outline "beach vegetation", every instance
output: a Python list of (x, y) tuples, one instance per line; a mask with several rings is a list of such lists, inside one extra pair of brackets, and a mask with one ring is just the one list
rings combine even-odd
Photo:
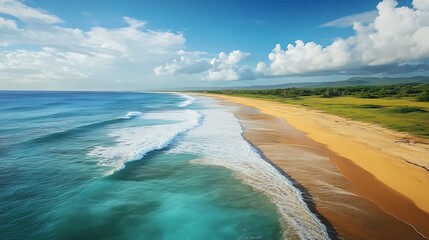
[(359, 108), (367, 108), (371, 109), (372, 108), (380, 108), (384, 107), (380, 105), (368, 104), (364, 104), (360, 105), (356, 105), (352, 107)]
[(416, 101), (423, 102), (429, 102), (429, 92), (424, 92), (420, 94), (416, 97)]
[(383, 86), (364, 86), (317, 88), (294, 88), (280, 89), (224, 90), (208, 91), (208, 93), (223, 94), (258, 98), (290, 104), (295, 104), (314, 109), (321, 110), (326, 112), (355, 120), (374, 123), (394, 130), (407, 132), (415, 136), (429, 139), (429, 83), (408, 83)]
[(395, 113), (402, 113), (419, 112), (425, 112), (427, 111), (419, 107), (415, 107), (405, 106), (403, 107), (395, 107), (387, 110), (390, 112)]

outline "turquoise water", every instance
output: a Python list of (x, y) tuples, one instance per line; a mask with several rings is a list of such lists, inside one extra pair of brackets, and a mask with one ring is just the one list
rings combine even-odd
[(262, 239), (279, 239), (281, 231), (276, 210), (265, 197), (234, 179), (231, 172), (224, 169), (189, 164), (189, 160), (195, 157), (187, 155), (167, 155), (160, 153), (154, 153), (147, 156), (145, 161), (131, 162), (125, 169), (94, 183), (85, 189), (65, 204), (63, 215), (56, 224), (51, 227), (56, 239), (82, 239), (86, 238), (99, 239), (248, 239), (255, 237)]
[[(207, 138), (214, 132), (204, 131), (209, 128), (210, 113), (205, 114), (206, 109), (213, 108), (188, 96), (169, 94), (141, 93), (43, 92), (0, 92), (0, 239), (281, 239), (286, 226), (282, 224), (278, 208), (263, 192), (254, 190), (256, 185), (246, 184), (234, 168), (200, 163), (203, 159), (236, 160), (247, 153), (234, 146), (234, 155), (224, 152), (215, 138)], [(206, 142), (192, 142), (199, 136), (204, 136)], [(225, 122), (219, 128), (226, 127), (230, 122)], [(205, 146), (202, 150), (197, 146)]]

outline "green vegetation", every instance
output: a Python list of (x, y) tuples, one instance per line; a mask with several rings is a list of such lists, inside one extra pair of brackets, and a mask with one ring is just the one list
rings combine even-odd
[(429, 76), (416, 76), (414, 77), (391, 78), (385, 77), (381, 78), (373, 77), (354, 77), (347, 80), (340, 81), (322, 82), (308, 82), (294, 83), (290, 83), (275, 85), (261, 85), (245, 87), (248, 89), (272, 89), (283, 88), (281, 89), (290, 88), (322, 88), (335, 87), (358, 86), (377, 86), (398, 84), (421, 83), (429, 83)]
[(389, 109), (388, 108), (388, 112), (395, 113), (402, 113), (419, 112), (426, 112), (426, 110), (418, 107), (412, 107), (407, 106), (403, 107), (396, 107)]
[(226, 90), (208, 91), (209, 93), (233, 95), (260, 98), (292, 104), (297, 104), (320, 110), (351, 119), (379, 124), (391, 129), (408, 132), (418, 137), (429, 138), (429, 83), (415, 83), (413, 84), (400, 84), (384, 86), (361, 86), (330, 88), (299, 88), (277, 89), (249, 90)]
[(380, 105), (368, 104), (365, 104), (361, 105), (356, 105), (352, 107), (359, 108), (371, 108), (369, 109), (374, 108), (380, 108), (384, 107)]
[(429, 102), (429, 92), (423, 92), (416, 97), (416, 101), (423, 102)]

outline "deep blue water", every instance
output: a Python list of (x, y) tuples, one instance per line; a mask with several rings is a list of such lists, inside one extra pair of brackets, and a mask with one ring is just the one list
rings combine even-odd
[[(280, 239), (285, 229), (277, 208), (265, 194), (244, 183), (233, 170), (236, 165), (220, 164), (200, 164), (204, 160), (235, 160), (250, 153), (241, 151), (238, 145), (229, 152), (223, 152), (218, 136), (211, 130), (204, 131), (206, 125), (209, 130), (211, 116), (219, 116), (217, 107), (184, 95), (148, 93), (82, 92), (22, 92), (0, 91), (0, 239)], [(218, 127), (236, 126), (234, 120), (229, 120)], [(238, 128), (234, 136), (246, 146)], [(198, 137), (204, 140), (193, 142)]]

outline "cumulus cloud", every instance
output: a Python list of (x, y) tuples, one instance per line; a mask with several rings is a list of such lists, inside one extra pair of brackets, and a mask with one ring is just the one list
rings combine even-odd
[(429, 2), (426, 0), (414, 0), (413, 3), (413, 4), (416, 9), (422, 10), (429, 11)]
[[(325, 48), (313, 42), (305, 43), (300, 40), (296, 40), (295, 45), (289, 44), (284, 51), (278, 43), (268, 57), (271, 62), (269, 72), (265, 72), (273, 75), (294, 74), (309, 72), (313, 72), (333, 70), (338, 70), (346, 65), (351, 63), (352, 58), (347, 45), (343, 39), (338, 39), (331, 45)], [(257, 70), (259, 70), (257, 66)]]
[[(299, 39), (293, 44), (289, 44), (284, 51), (278, 43), (268, 56), (269, 64), (261, 62), (257, 65), (255, 71), (266, 76), (280, 76), (311, 73), (318, 74), (325, 72), (355, 72), (359, 69), (365, 69), (385, 65), (394, 66), (400, 66), (417, 64), (421, 66), (421, 62), (429, 60), (429, 42), (426, 38), (429, 34), (429, 4), (427, 0), (413, 0), (413, 8), (405, 7), (397, 7), (397, 2), (393, 0), (384, 0), (377, 5), (377, 17), (371, 22), (366, 25), (356, 21), (353, 26), (355, 34), (347, 39), (337, 38), (331, 45), (324, 47), (314, 42), (305, 43)], [(403, 69), (416, 69), (408, 67)]]
[(349, 39), (350, 44), (362, 64), (373, 66), (393, 63), (396, 62), (406, 62), (425, 59), (429, 58), (429, 41), (426, 39), (429, 34), (429, 13), (428, 9), (422, 8), (425, 4), (419, 4), (419, 1), (413, 1), (414, 9), (406, 7), (396, 7), (398, 2), (391, 0), (385, 0), (377, 5), (379, 15), (374, 22), (366, 26), (356, 23), (353, 27), (357, 34)]
[[(170, 59), (170, 53), (184, 47), (185, 39), (181, 33), (174, 33), (167, 31), (154, 31), (147, 28), (145, 22), (128, 17), (123, 18), (125, 27), (115, 28), (94, 27), (86, 31), (74, 28), (68, 28), (60, 26), (61, 19), (42, 10), (29, 7), (17, 0), (0, 0), (0, 13), (4, 15), (0, 19), (0, 56), (0, 79), (58, 79), (95, 77), (99, 75), (107, 76), (110, 70), (118, 70), (124, 65), (131, 69), (134, 65), (135, 70), (146, 68), (149, 73), (153, 66)], [(21, 48), (22, 44), (31, 48)]]
[(214, 81), (230, 81), (248, 79), (253, 79), (259, 77), (275, 77), (293, 75), (357, 74), (391, 74), (408, 72), (425, 71), (429, 70), (427, 62), (429, 58), (429, 43), (426, 39), (429, 34), (429, 0), (413, 0), (413, 7), (398, 7), (396, 0), (383, 0), (377, 6), (376, 10), (343, 17), (321, 25), (325, 27), (346, 27), (353, 26), (355, 34), (347, 38), (336, 38), (329, 46), (323, 46), (315, 42), (305, 42), (298, 40), (293, 44), (289, 44), (284, 48), (278, 43), (268, 55), (268, 62), (258, 62), (255, 68), (251, 69), (241, 63), (249, 54), (236, 50), (228, 54), (222, 52), (215, 58), (208, 60), (206, 55), (202, 56), (190, 54), (178, 54), (179, 58), (170, 63), (158, 67), (154, 70), (157, 75), (168, 74), (173, 75), (183, 73), (193, 74), (198, 73), (203, 74), (203, 79)]
[(156, 75), (174, 75), (183, 73), (188, 74), (193, 74), (200, 73), (206, 71), (210, 68), (210, 64), (208, 59), (204, 56), (208, 53), (200, 52), (187, 52), (183, 50), (180, 50), (175, 53), (179, 57), (175, 59), (174, 58), (173, 62), (165, 64), (166, 65), (161, 65), (155, 68), (154, 71)]
[(213, 58), (210, 62), (212, 68), (208, 72), (206, 79), (212, 81), (231, 81), (247, 79), (251, 78), (251, 75), (249, 69), (239, 66), (239, 63), (251, 55), (248, 53), (244, 53), (239, 50), (235, 50), (226, 55), (223, 51), (220, 53), (217, 58)]
[[(347, 38), (336, 38), (328, 47), (314, 42), (305, 42), (298, 40), (283, 47), (278, 43), (268, 55), (268, 60), (259, 62), (253, 69), (246, 64), (246, 60), (251, 54), (236, 50), (227, 53), (221, 52), (217, 56), (206, 52), (186, 51), (185, 39), (182, 33), (149, 29), (146, 22), (129, 17), (123, 17), (123, 27), (111, 28), (99, 26), (84, 30), (77, 28), (64, 27), (62, 19), (41, 9), (31, 7), (18, 0), (0, 0), (0, 80), (32, 82), (57, 79), (115, 79), (125, 83), (127, 77), (138, 78), (142, 75), (149, 77), (151, 73), (160, 76), (172, 76), (180, 74), (191, 74), (205, 81), (232, 81), (295, 75), (348, 74), (362, 74), (389, 73), (425, 71), (429, 69), (429, 42), (426, 38), (429, 34), (429, 0), (412, 0), (413, 7), (398, 7), (395, 0), (383, 0), (377, 6), (377, 10), (348, 16), (323, 24), (324, 27), (344, 27), (353, 25), (354, 35)], [(123, 76), (124, 68), (127, 74)]]
[(186, 52), (182, 50), (177, 52), (178, 57), (170, 63), (156, 67), (153, 71), (158, 75), (174, 75), (183, 73), (188, 74), (202, 74), (202, 79), (210, 81), (233, 81), (247, 79), (254, 79), (255, 77), (251, 69), (239, 64), (251, 54), (245, 53), (239, 50), (235, 50), (227, 54), (223, 52), (219, 53), (218, 56), (211, 59), (207, 57), (207, 53), (193, 52)]

